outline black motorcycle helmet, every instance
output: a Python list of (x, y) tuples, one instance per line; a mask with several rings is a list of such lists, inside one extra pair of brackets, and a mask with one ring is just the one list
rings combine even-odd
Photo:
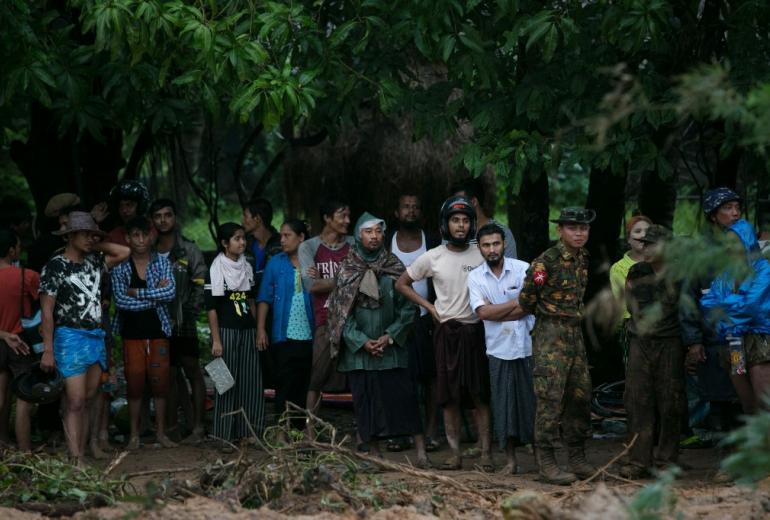
[(137, 180), (122, 180), (110, 190), (109, 200), (111, 209), (115, 213), (121, 200), (132, 200), (137, 202), (137, 215), (145, 215), (149, 208), (151, 202), (149, 192), (143, 183)]
[[(443, 204), (440, 211), (440, 229), (442, 238), (452, 245), (459, 246), (466, 246), (472, 238), (476, 236), (476, 213), (474, 208), (468, 199), (462, 196), (453, 196), (446, 200)], [(470, 221), (470, 228), (464, 239), (460, 240), (453, 238), (449, 232), (448, 223), (450, 216), (456, 213), (462, 213), (469, 217)]]
[(39, 364), (35, 364), (32, 369), (17, 376), (13, 380), (11, 386), (13, 392), (21, 399), (28, 402), (36, 404), (45, 404), (57, 401), (60, 397), (64, 389), (64, 378), (57, 368), (50, 372), (46, 372), (42, 370)]

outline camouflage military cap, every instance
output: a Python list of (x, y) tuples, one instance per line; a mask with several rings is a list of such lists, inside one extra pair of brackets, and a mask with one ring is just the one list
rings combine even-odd
[(589, 224), (595, 220), (596, 216), (596, 211), (589, 209), (574, 207), (569, 207), (561, 210), (560, 217), (551, 221), (558, 224), (570, 223)]
[(663, 226), (659, 225), (651, 225), (646, 231), (645, 235), (639, 239), (640, 242), (649, 243), (654, 243), (665, 242), (671, 239), (672, 235), (671, 231)]

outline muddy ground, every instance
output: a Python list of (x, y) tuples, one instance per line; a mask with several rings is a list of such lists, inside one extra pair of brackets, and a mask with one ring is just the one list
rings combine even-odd
[[(236, 498), (226, 493), (207, 498), (188, 491), (182, 496), (168, 492), (175, 486), (198, 479), (203, 468), (216, 462), (247, 458), (255, 465), (270, 463), (272, 455), (260, 448), (243, 448), (242, 452), (224, 454), (216, 442), (161, 450), (148, 442), (143, 449), (124, 457), (111, 473), (112, 477), (124, 476), (131, 484), (136, 493), (145, 497), (106, 508), (93, 509), (75, 514), (73, 518), (153, 518), (218, 519), (306, 517), (319, 518), (372, 518), (401, 520), (423, 518), (503, 518), (503, 505), (512, 495), (530, 504), (509, 514), (506, 518), (600, 518), (604, 520), (630, 518), (625, 506), (634, 494), (655, 480), (626, 481), (604, 474), (589, 484), (575, 484), (569, 488), (538, 483), (534, 457), (526, 448), (519, 449), (520, 474), (481, 473), (474, 466), (474, 458), (465, 459), (463, 471), (433, 471), (434, 475), (449, 477), (452, 482), (443, 482), (417, 475), (385, 470), (369, 464), (344, 491), (330, 486), (321, 486), (308, 493), (289, 493), (258, 509), (243, 509)], [(720, 461), (717, 448), (682, 450), (680, 461), (684, 469), (675, 482), (672, 506), (663, 508), (672, 518), (678, 515), (686, 519), (718, 519), (729, 518), (752, 519), (770, 518), (770, 484), (761, 483), (754, 488), (713, 483), (713, 477)], [(589, 442), (586, 452), (591, 463), (601, 467), (624, 449), (620, 439), (596, 439)], [(0, 508), (0, 518), (9, 519), (41, 518), (37, 513)], [(415, 459), (414, 450), (386, 454), (385, 460), (406, 463)], [(335, 422), (349, 430), (353, 420), (348, 411), (334, 411)], [(432, 462), (439, 464), (448, 454), (445, 448), (430, 454)], [(495, 453), (496, 466), (503, 467), (504, 455)], [(110, 461), (92, 461), (95, 466), (106, 468)], [(120, 454), (120, 447), (116, 446), (114, 456)], [(614, 468), (608, 468), (608, 473), (617, 474)], [(163, 498), (148, 498), (147, 493)]]

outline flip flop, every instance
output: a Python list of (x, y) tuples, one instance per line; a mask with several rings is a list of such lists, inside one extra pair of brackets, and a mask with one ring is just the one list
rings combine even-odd
[(390, 452), (400, 452), (405, 450), (409, 448), (409, 439), (401, 437), (403, 438), (392, 438), (387, 440), (386, 446), (386, 450)]
[(494, 472), (495, 468), (491, 455), (485, 455), (481, 457), (477, 466), (483, 471), (489, 473)]
[(458, 456), (453, 456), (444, 461), (438, 469), (445, 470), (462, 470), (462, 457)]

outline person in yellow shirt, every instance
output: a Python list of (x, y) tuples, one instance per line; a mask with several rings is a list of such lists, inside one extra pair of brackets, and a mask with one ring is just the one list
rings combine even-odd
[(625, 367), (628, 355), (628, 342), (625, 331), (625, 325), (630, 316), (625, 303), (624, 294), (627, 275), (632, 266), (643, 259), (642, 250), (644, 245), (639, 239), (644, 237), (647, 230), (652, 224), (652, 220), (643, 215), (635, 215), (626, 222), (626, 238), (629, 248), (622, 258), (610, 267), (610, 284), (613, 295), (624, 310), (622, 322), (619, 326), (620, 343), (623, 350), (623, 362)]

